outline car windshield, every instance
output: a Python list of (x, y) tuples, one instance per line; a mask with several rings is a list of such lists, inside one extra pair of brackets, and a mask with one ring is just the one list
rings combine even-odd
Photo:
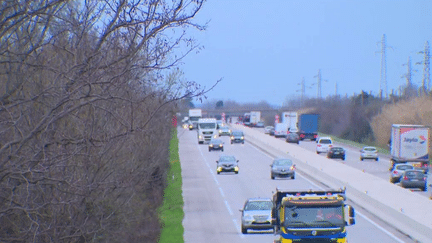
[(424, 173), (421, 171), (406, 171), (405, 174), (407, 177), (412, 178), (422, 178), (424, 177)]
[(219, 158), (219, 162), (232, 162), (236, 160), (234, 156), (222, 156)]
[(369, 152), (376, 152), (376, 149), (374, 148), (367, 148), (367, 147), (363, 149), (364, 151)]
[(337, 152), (342, 151), (345, 149), (339, 147), (335, 147), (330, 150), (335, 151), (339, 151)]
[(223, 141), (216, 139), (211, 140), (211, 143), (214, 144), (221, 144), (222, 142)]
[(319, 143), (324, 144), (330, 144), (333, 142), (329, 139), (321, 139), (319, 142)]
[(274, 163), (275, 166), (290, 166), (294, 163), (291, 160), (287, 159), (283, 159), (279, 160), (275, 160)]
[(345, 225), (343, 218), (342, 206), (332, 206), (330, 207), (306, 207), (302, 208), (296, 207), (289, 207), (285, 208), (285, 216), (284, 227), (309, 227), (313, 228), (322, 227), (341, 227)]
[(233, 132), (233, 134), (232, 132), (233, 136), (243, 136), (243, 132)]
[(273, 205), (271, 201), (249, 201), (246, 205), (244, 210), (246, 211), (259, 210), (271, 210)]
[(199, 127), (202, 129), (215, 129), (216, 127), (216, 123), (199, 123)]
[(414, 167), (410, 165), (399, 165), (395, 168), (398, 170), (405, 170), (414, 169)]
[(229, 128), (224, 126), (224, 127), (221, 128), (221, 130), (229, 130)]

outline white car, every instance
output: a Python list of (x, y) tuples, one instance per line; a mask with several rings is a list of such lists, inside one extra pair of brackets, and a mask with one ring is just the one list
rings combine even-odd
[(321, 137), (317, 140), (316, 151), (317, 154), (322, 153), (327, 153), (329, 149), (333, 146), (333, 142), (331, 138), (329, 137)]
[(360, 160), (363, 161), (365, 159), (375, 159), (373, 160), (378, 161), (379, 159), (378, 155), (378, 151), (377, 151), (376, 147), (366, 146), (365, 148), (364, 146), (362, 150), (360, 150)]

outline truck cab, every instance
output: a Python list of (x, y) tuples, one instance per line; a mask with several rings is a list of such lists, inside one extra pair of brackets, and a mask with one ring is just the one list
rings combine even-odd
[(208, 143), (213, 138), (217, 138), (218, 134), (217, 126), (217, 122), (216, 119), (212, 118), (202, 118), (198, 120), (197, 127), (198, 128), (197, 132), (198, 142), (199, 144)]
[(354, 209), (350, 206), (345, 204), (345, 189), (324, 191), (285, 191), (277, 189), (273, 197), (272, 220), (276, 233), (280, 235), (280, 239), (274, 242), (280, 243), (303, 242), (328, 242), (347, 243), (346, 237), (347, 235), (346, 226), (355, 224), (354, 213)]

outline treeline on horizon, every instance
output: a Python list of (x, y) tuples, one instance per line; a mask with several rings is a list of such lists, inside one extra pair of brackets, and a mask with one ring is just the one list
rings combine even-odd
[[(320, 115), (320, 122), (319, 131), (323, 133), (333, 135), (344, 139), (367, 144), (374, 145), (385, 148), (389, 140), (391, 127), (392, 124), (414, 124), (432, 126), (432, 92), (421, 92), (423, 91), (412, 86), (403, 88), (400, 95), (392, 94), (387, 98), (374, 95), (370, 92), (361, 91), (361, 93), (350, 97), (346, 96), (330, 96), (324, 99), (309, 98), (302, 100), (300, 98), (288, 99), (282, 107), (274, 107), (264, 100), (257, 103), (240, 103), (230, 100), (227, 101), (217, 100), (210, 101), (199, 106), (202, 109), (226, 111), (235, 110), (265, 110), (268, 112), (262, 113), (262, 119), (267, 127), (269, 125), (274, 125), (275, 115), (287, 111), (297, 111), (300, 113), (312, 113)], [(192, 101), (186, 106), (191, 107), (196, 107)]]

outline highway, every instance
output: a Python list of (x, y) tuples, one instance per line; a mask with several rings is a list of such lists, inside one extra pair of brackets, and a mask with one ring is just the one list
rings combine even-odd
[[(246, 139), (246, 144), (230, 144), (227, 136), (222, 138), (225, 143), (225, 152), (216, 151), (208, 152), (208, 145), (198, 145), (195, 130), (191, 131), (179, 128), (178, 132), (180, 157), (182, 169), (184, 208), (185, 216), (183, 221), (185, 242), (271, 242), (278, 237), (270, 231), (251, 231), (247, 234), (242, 234), (240, 230), (241, 220), (241, 215), (239, 211), (243, 206), (247, 198), (256, 197), (271, 197), (272, 193), (276, 187), (295, 190), (316, 189), (326, 189), (325, 186), (303, 174), (297, 173), (295, 180), (287, 179), (270, 180), (270, 166), (274, 155), (270, 155), (256, 147)], [(415, 242), (415, 241), (386, 225), (372, 215), (362, 209), (360, 205), (356, 205), (348, 200), (348, 204), (352, 205), (356, 210), (356, 224), (348, 228), (348, 242)], [(235, 155), (239, 162), (239, 174), (229, 173), (216, 175), (216, 161), (221, 153)], [(277, 156), (289, 157), (283, 153)], [(303, 142), (305, 147), (307, 142)]]
[[(346, 151), (346, 160), (344, 161), (340, 159), (332, 159), (334, 160), (365, 172), (389, 181), (390, 175), (389, 169), (390, 165), (390, 156), (386, 155), (380, 154), (379, 161), (372, 160), (368, 159), (361, 161), (359, 157), (360, 157), (360, 149), (350, 145), (334, 142), (335, 146), (343, 147)], [(300, 141), (299, 146), (304, 148), (312, 152), (316, 153), (316, 142), (308, 140)], [(422, 191), (416, 188), (409, 189), (416, 193), (426, 197), (429, 197), (431, 194), (429, 185), (431, 182), (431, 171), (429, 171), (428, 177), (428, 191)], [(263, 132), (265, 131), (260, 128), (253, 128)], [(327, 155), (324, 153), (319, 154), (324, 157)], [(276, 139), (280, 139), (284, 140), (284, 138), (274, 138)], [(397, 186), (401, 183), (396, 183)]]

